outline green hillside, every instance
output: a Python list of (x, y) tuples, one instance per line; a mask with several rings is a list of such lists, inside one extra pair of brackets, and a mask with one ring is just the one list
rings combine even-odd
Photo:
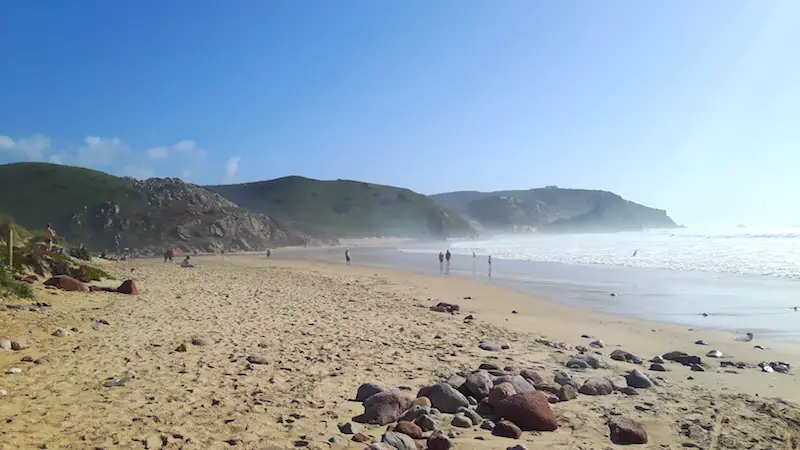
[(468, 235), (475, 232), (463, 218), (422, 195), (406, 189), (363, 182), (346, 180), (324, 181), (294, 176), (265, 181), (232, 185), (207, 186), (207, 188), (242, 206), (271, 216), (288, 224), (295, 224), (302, 229), (319, 231), (340, 237), (401, 236), (420, 238), (442, 238)]
[(0, 215), (12, 217), (15, 221), (37, 233), (42, 232), (47, 223), (52, 223), (59, 236), (75, 244), (82, 243), (91, 249), (115, 251), (126, 248), (156, 252), (165, 247), (172, 247), (183, 250), (213, 251), (218, 249), (239, 250), (258, 250), (281, 245), (301, 245), (317, 243), (306, 235), (292, 231), (262, 214), (246, 210), (206, 189), (177, 179), (151, 179), (143, 181), (118, 177), (88, 169), (44, 163), (14, 163), (0, 166)]

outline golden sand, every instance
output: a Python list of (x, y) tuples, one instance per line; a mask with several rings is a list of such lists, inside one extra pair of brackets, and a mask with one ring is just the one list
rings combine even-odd
[[(619, 347), (646, 359), (676, 349), (701, 356), (713, 347), (724, 352), (728, 360), (752, 363), (781, 360), (793, 362), (799, 346), (791, 343), (738, 342), (730, 334), (610, 316), (558, 305), (490, 284), (452, 277), (430, 277), (397, 271), (298, 261), (268, 261), (260, 256), (232, 256), (223, 261), (213, 257), (193, 258), (198, 267), (187, 269), (151, 259), (109, 266), (121, 279), (133, 276), (143, 294), (137, 297), (108, 293), (77, 294), (40, 290), (39, 300), (53, 305), (36, 311), (0, 311), (0, 338), (33, 340), (32, 347), (19, 351), (0, 351), (0, 388), (9, 391), (0, 401), (0, 449), (170, 448), (199, 449), (343, 448), (364, 449), (336, 428), (364, 410), (352, 400), (360, 383), (369, 382), (418, 390), (458, 371), (472, 371), (482, 362), (537, 370), (548, 381), (576, 351), (551, 348), (536, 338), (588, 347), (587, 335), (604, 340), (607, 369), (572, 373), (579, 382), (593, 375), (623, 374), (637, 366), (609, 360), (607, 354)], [(521, 443), (529, 449), (612, 449), (605, 420), (620, 414), (642, 422), (651, 441), (639, 448), (790, 448), (800, 432), (800, 411), (795, 404), (772, 399), (800, 400), (796, 376), (743, 368), (730, 373), (710, 361), (712, 368), (700, 373), (674, 363), (665, 364), (671, 371), (649, 375), (662, 377), (658, 387), (640, 391), (640, 395), (579, 396), (576, 400), (552, 405), (562, 426), (553, 433), (524, 433), (519, 441), (491, 436), (485, 429), (454, 429), (446, 419), (440, 426), (455, 433), (455, 449), (501, 449)], [(440, 300), (461, 305), (461, 314), (451, 315), (428, 310)], [(478, 348), (480, 342), (508, 342), (510, 350), (489, 353)], [(386, 427), (355, 424), (359, 430), (378, 441)], [(106, 379), (127, 374), (135, 377), (121, 387), (104, 387)], [(80, 330), (65, 337), (50, 336), (58, 328)], [(106, 329), (92, 329), (93, 318), (110, 322)], [(47, 361), (41, 364), (20, 361), (24, 356)], [(23, 369), (21, 374), (5, 374), (12, 366)], [(694, 345), (699, 338), (710, 342), (708, 348)], [(266, 364), (247, 363), (253, 355)], [(469, 324), (462, 320), (470, 313), (476, 318)], [(757, 343), (767, 347), (766, 351), (752, 348)], [(337, 445), (327, 442), (339, 435)]]

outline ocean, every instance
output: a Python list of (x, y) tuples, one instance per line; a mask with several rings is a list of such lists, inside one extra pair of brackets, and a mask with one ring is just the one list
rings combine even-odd
[[(682, 229), (596, 234), (550, 235), (504, 235), (485, 240), (454, 240), (446, 242), (411, 242), (392, 247), (352, 247), (353, 263), (410, 270), (431, 274), (439, 274), (437, 253), (449, 249), (453, 255), (451, 273), (455, 276), (478, 278), (488, 282), (503, 284), (555, 302), (588, 309), (658, 321), (684, 324), (688, 327), (720, 329), (738, 333), (752, 332), (759, 338), (800, 340), (800, 313), (793, 308), (800, 307), (800, 228), (766, 230), (762, 229), (735, 228), (714, 230)], [(326, 250), (311, 257), (337, 262), (342, 258), (338, 251)], [(487, 254), (493, 257), (492, 278), (487, 277)]]

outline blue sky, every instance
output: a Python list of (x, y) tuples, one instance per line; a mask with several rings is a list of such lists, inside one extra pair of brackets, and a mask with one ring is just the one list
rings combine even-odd
[(407, 187), (422, 192), (513, 189), (550, 185), (611, 190), (637, 202), (666, 209), (683, 223), (800, 223), (800, 209), (795, 207), (800, 189), (800, 2), (785, 0), (762, 2), (728, 0), (616, 1), (379, 1), (147, 0), (134, 2), (50, 0), (0, 3), (0, 162), (35, 160), (86, 166), (120, 175), (182, 177), (201, 184), (252, 181), (294, 174), (320, 178), (349, 178)]

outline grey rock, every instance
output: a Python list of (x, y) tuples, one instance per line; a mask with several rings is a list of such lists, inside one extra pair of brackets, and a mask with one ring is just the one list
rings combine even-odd
[(629, 386), (628, 382), (624, 376), (610, 376), (606, 378), (611, 384), (614, 390), (617, 391), (621, 390)]
[(592, 355), (584, 354), (580, 354), (572, 357), (566, 364), (568, 368), (586, 368), (590, 367), (594, 369), (597, 369), (603, 366), (599, 359)]
[(666, 361), (660, 356), (657, 356), (652, 359), (651, 360), (652, 363), (661, 364), (662, 364)]
[(471, 428), (473, 425), (472, 421), (462, 413), (454, 415), (451, 425), (460, 428)]
[(329, 443), (334, 444), (338, 444), (343, 440), (338, 436), (333, 436), (328, 439), (328, 441)]
[(662, 355), (662, 358), (665, 360), (677, 362), (684, 365), (690, 366), (694, 364), (699, 364), (702, 362), (700, 357), (686, 354), (688, 353), (678, 351), (672, 351)]
[(493, 421), (489, 420), (484, 420), (481, 425), (480, 428), (483, 429), (488, 430), (490, 431), (494, 429), (495, 425), (495, 423)]
[(700, 345), (709, 345), (706, 341), (702, 340), (697, 340), (695, 343), (695, 344)]
[(601, 377), (593, 377), (586, 380), (579, 390), (581, 394), (594, 396), (601, 395), (609, 395), (614, 391), (614, 387), (608, 379)]
[(0, 339), (0, 348), (4, 349), (5, 350), (12, 350), (11, 343), (11, 341), (6, 339)]
[(723, 357), (723, 353), (720, 351), (715, 349), (710, 351), (706, 354), (706, 357), (717, 358), (721, 358)]
[(599, 340), (591, 341), (589, 345), (594, 348), (603, 348), (605, 347), (605, 343), (601, 340), (597, 339)]
[(388, 431), (383, 434), (381, 441), (392, 446), (393, 447), (398, 450), (417, 450), (416, 444), (412, 438), (406, 434), (398, 433), (392, 431)]
[(483, 422), (483, 418), (474, 410), (469, 408), (463, 408), (459, 408), (458, 413), (463, 415), (470, 419), (473, 425), (479, 425)]
[(378, 393), (388, 391), (386, 387), (373, 383), (365, 383), (360, 385), (357, 391), (355, 400), (362, 402), (374, 395)]
[(493, 370), (500, 370), (500, 367), (495, 364), (491, 363), (481, 363), (478, 369), (481, 370), (488, 370), (486, 371)]
[(470, 405), (476, 405), (479, 403), (477, 399), (471, 396), (468, 396), (467, 399)]
[(631, 363), (636, 364), (642, 364), (642, 360), (637, 356), (629, 352), (620, 349), (616, 349), (609, 356), (612, 360)]
[(638, 369), (634, 369), (627, 375), (625, 377), (628, 385), (635, 388), (649, 388), (653, 387), (654, 383), (645, 373)]
[(461, 389), (461, 388), (466, 382), (466, 378), (463, 377), (459, 375), (451, 375), (446, 382), (456, 389)]
[(498, 377), (493, 380), (493, 385), (497, 385), (506, 382), (510, 383), (513, 386), (517, 393), (521, 393), (530, 392), (536, 390), (534, 386), (524, 377), (520, 375), (507, 375), (505, 376)]
[(506, 450), (528, 450), (528, 448), (521, 444), (518, 444), (507, 448)]
[(59, 337), (65, 337), (70, 335), (71, 334), (70, 331), (62, 328), (58, 329), (52, 333), (52, 336)]
[(423, 388), (419, 392), (418, 397), (426, 397), (431, 400), (432, 407), (436, 408), (441, 411), (447, 413), (455, 413), (459, 407), (465, 406), (469, 406), (469, 402), (465, 396), (450, 385), (446, 383), (439, 383), (439, 384)]
[(560, 401), (565, 402), (563, 401), (568, 401), (577, 398), (578, 394), (577, 390), (574, 386), (570, 385), (562, 385), (557, 395)]
[(493, 381), (491, 376), (486, 370), (478, 370), (468, 376), (464, 387), (477, 399), (481, 399), (487, 397), (493, 385)]
[(652, 363), (649, 368), (649, 370), (654, 371), (664, 372), (668, 370), (661, 364), (656, 363)]
[(432, 416), (427, 414), (423, 414), (413, 421), (417, 425), (425, 432), (432, 431), (436, 429), (436, 422)]
[(352, 435), (358, 432), (354, 424), (350, 422), (343, 422), (338, 424), (338, 429), (339, 429), (341, 433), (348, 435)]
[(428, 405), (414, 405), (402, 416), (401, 420), (413, 422), (415, 420), (420, 416), (425, 414), (429, 414), (431, 409)]
[(570, 374), (566, 372), (562, 371), (557, 371), (554, 377), (554, 381), (558, 384), (563, 386), (568, 384), (573, 385), (575, 384)]
[(691, 371), (701, 372), (705, 372), (705, 369), (699, 364), (692, 364), (690, 365)]
[(489, 343), (481, 343), (480, 345), (479, 343), (479, 348), (486, 351), (498, 352), (502, 350), (503, 349), (501, 345), (497, 344)]

